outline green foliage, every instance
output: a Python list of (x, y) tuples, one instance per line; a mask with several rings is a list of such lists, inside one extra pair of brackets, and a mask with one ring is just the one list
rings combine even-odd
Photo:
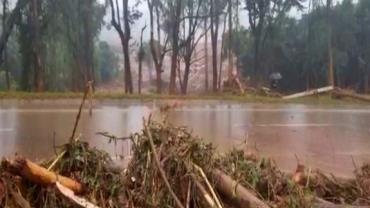
[[(310, 9), (300, 18), (286, 16), (289, 9), (280, 12), (271, 10), (272, 4), (266, 5), (265, 16), (258, 16), (262, 12), (253, 10), (252, 6), (263, 2), (246, 0), (250, 7), (249, 10), (254, 12), (255, 22), (248, 28), (240, 28), (233, 31), (234, 40), (231, 47), (238, 59), (239, 69), (244, 75), (263, 82), (267, 84), (269, 73), (280, 72), (283, 76), (281, 83), (281, 89), (285, 91), (296, 91), (319, 87), (327, 84), (328, 46), (328, 18), (326, 5), (311, 5)], [(336, 85), (344, 88), (349, 87), (359, 90), (364, 89), (365, 83), (364, 77), (369, 74), (370, 52), (370, 2), (365, 0), (355, 3), (350, 0), (344, 0), (333, 7), (331, 13), (332, 35), (332, 43), (334, 59), (335, 77)], [(255, 70), (256, 52), (256, 44), (259, 44), (259, 70)], [(299, 4), (295, 6), (300, 8)]]

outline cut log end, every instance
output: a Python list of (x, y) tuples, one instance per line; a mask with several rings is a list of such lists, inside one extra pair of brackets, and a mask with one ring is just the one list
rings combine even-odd
[(3, 164), (7, 167), (9, 171), (18, 175), (34, 183), (46, 186), (50, 185), (54, 185), (57, 181), (77, 194), (83, 193), (84, 189), (83, 185), (76, 181), (70, 178), (63, 176), (57, 174), (57, 173), (50, 171), (45, 168), (38, 165), (23, 157), (17, 157), (14, 161), (10, 162), (8, 161), (4, 161)]

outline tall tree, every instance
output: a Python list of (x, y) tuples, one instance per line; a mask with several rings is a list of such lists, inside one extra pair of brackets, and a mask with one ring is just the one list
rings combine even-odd
[(232, 41), (233, 36), (233, 32), (230, 32), (233, 31), (233, 7), (234, 3), (233, 0), (228, 0), (228, 32), (228, 40), (229, 44), (228, 51), (228, 79), (229, 81), (232, 80), (233, 72), (233, 67), (234, 69), (233, 63), (233, 59), (232, 48), (231, 48), (233, 40)]
[(332, 0), (327, 0), (327, 14), (328, 32), (328, 84), (332, 86), (334, 86), (334, 71), (333, 60), (332, 41), (332, 25), (331, 14)]
[[(10, 90), (10, 79), (8, 63), (7, 48), (7, 43), (5, 43), (3, 53), (3, 65), (5, 69), (6, 83), (7, 90)], [(2, 0), (3, 13), (2, 14), (2, 27), (3, 29), (6, 28), (6, 23), (8, 15), (8, 0)]]
[(184, 0), (174, 0), (168, 2), (170, 18), (169, 21), (171, 41), (172, 50), (171, 59), (171, 69), (170, 74), (169, 93), (172, 94), (176, 94), (176, 72), (179, 66), (178, 65), (179, 46), (179, 35), (180, 29), (181, 17), (183, 6), (182, 7), (183, 1)]
[[(58, 4), (58, 6), (54, 8), (56, 15), (53, 15), (49, 18), (57, 23), (60, 23), (60, 26), (54, 26), (56, 30), (60, 30), (63, 35), (58, 38), (61, 42), (65, 44), (66, 49), (69, 53), (68, 57), (65, 57), (70, 61), (71, 69), (69, 78), (71, 87), (73, 91), (79, 91), (84, 90), (87, 82), (95, 79), (94, 66), (94, 50), (95, 46), (94, 42), (95, 38), (99, 33), (102, 26), (103, 19), (105, 12), (105, 7), (95, 0), (66, 0), (62, 2), (54, 0), (48, 0)], [(50, 31), (50, 37), (58, 33), (56, 32)], [(48, 26), (49, 29), (52, 26)]]
[[(164, 12), (163, 9), (164, 5), (160, 1), (156, 0), (147, 0), (149, 10), (150, 24), (150, 47), (151, 53), (155, 67), (156, 73), (156, 83), (157, 93), (161, 94), (162, 90), (162, 80), (161, 75), (163, 71), (162, 66), (163, 68), (163, 61), (165, 56), (169, 50), (168, 48), (169, 38), (168, 33), (164, 33), (165, 36), (162, 41), (161, 18)], [(157, 40), (154, 39), (154, 34), (156, 30)], [(154, 28), (154, 24), (156, 24), (156, 29)]]
[(217, 56), (218, 52), (218, 42), (219, 32), (220, 16), (223, 11), (225, 4), (225, 2), (221, 0), (210, 0), (210, 21), (211, 37), (212, 57), (212, 64), (213, 78), (212, 82), (213, 92), (217, 92), (218, 90), (218, 84), (217, 86), (218, 80), (218, 71), (217, 73), (218, 66), (217, 68), (218, 58)]
[(209, 86), (209, 77), (208, 79), (209, 73), (209, 62), (208, 45), (208, 17), (205, 17), (204, 21), (204, 25), (203, 28), (205, 33), (204, 44), (204, 64), (205, 82), (205, 92), (208, 92)]
[[(196, 47), (201, 39), (205, 34), (204, 33), (197, 35), (198, 30), (201, 26), (200, 12), (204, 2), (203, 0), (186, 0), (185, 3), (184, 13), (184, 17), (182, 21), (183, 27), (184, 29), (180, 32), (183, 34), (183, 38), (182, 42), (180, 46), (181, 48), (185, 66), (183, 78), (182, 80), (181, 91), (182, 95), (187, 93), (190, 70), (192, 62), (193, 54)], [(207, 32), (208, 28), (206, 28), (204, 32)], [(181, 81), (181, 76), (180, 79)]]
[(93, 22), (92, 18), (93, 8), (93, 0), (84, 0), (82, 6), (83, 6), (82, 11), (82, 20), (83, 27), (84, 29), (82, 31), (83, 35), (83, 39), (82, 47), (84, 48), (83, 53), (83, 63), (84, 79), (85, 84), (89, 81), (93, 81), (94, 79), (94, 65), (93, 61), (94, 51), (94, 41), (93, 37), (94, 37), (92, 30), (93, 30), (91, 23)]
[(293, 7), (300, 9), (303, 8), (302, 4), (303, 0), (282, 0), (278, 1), (272, 0), (245, 0), (245, 8), (248, 12), (248, 17), (251, 33), (254, 39), (254, 61), (253, 68), (255, 72), (261, 69), (261, 64), (261, 51), (262, 50), (267, 38), (271, 33), (276, 24), (280, 23), (280, 22)]
[[(111, 23), (117, 32), (120, 38), (124, 57), (124, 68), (125, 88), (125, 92), (128, 93), (133, 93), (133, 86), (131, 68), (130, 59), (130, 55), (129, 42), (131, 37), (130, 16), (129, 9), (128, 0), (123, 0), (122, 3), (122, 7), (121, 9), (119, 3), (118, 5), (118, 0), (114, 3), (113, 0), (109, 0), (111, 11)], [(123, 26), (122, 28), (121, 19), (121, 15), (122, 15), (123, 21)], [(120, 10), (122, 9), (122, 14), (121, 14)]]
[(32, 0), (31, 4), (30, 5), (30, 19), (31, 27), (32, 55), (32, 65), (34, 73), (33, 88), (34, 91), (40, 92), (44, 91), (44, 66), (42, 54), (41, 55), (43, 48), (43, 43), (41, 37), (41, 30), (40, 25), (42, 2), (41, 0)]

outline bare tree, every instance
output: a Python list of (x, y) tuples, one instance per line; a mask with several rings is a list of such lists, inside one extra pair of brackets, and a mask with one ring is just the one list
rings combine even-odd
[(217, 92), (218, 90), (218, 71), (217, 73), (218, 66), (217, 68), (218, 58), (217, 56), (218, 52), (218, 40), (219, 32), (220, 16), (222, 12), (224, 6), (224, 2), (221, 0), (210, 0), (210, 20), (211, 36), (212, 56), (212, 61), (213, 81), (212, 79), (213, 92)]
[[(153, 60), (155, 66), (156, 74), (156, 81), (157, 93), (161, 93), (162, 91), (162, 80), (161, 75), (163, 71), (162, 66), (163, 68), (163, 61), (166, 54), (169, 51), (168, 46), (169, 38), (166, 32), (165, 35), (163, 46), (162, 44), (161, 31), (161, 24), (160, 19), (161, 15), (161, 11), (160, 6), (161, 8), (161, 2), (157, 0), (147, 0), (149, 10), (150, 20), (150, 47)], [(156, 21), (156, 26), (157, 40), (155, 43), (154, 34), (154, 21)], [(154, 18), (154, 13), (156, 18), (155, 20)]]
[(84, 50), (82, 50), (83, 52), (83, 67), (84, 83), (95, 80), (94, 79), (94, 71), (93, 66), (94, 68), (93, 57), (94, 43), (92, 31), (92, 20), (93, 0), (85, 0), (84, 3), (84, 10), (82, 10), (83, 16), (82, 20), (83, 22), (83, 40), (82, 42)]
[(204, 45), (204, 57), (205, 55), (204, 62), (205, 62), (204, 66), (205, 72), (204, 70), (205, 76), (205, 91), (207, 92), (209, 88), (209, 80), (208, 75), (209, 70), (208, 59), (208, 19), (207, 16), (204, 20), (204, 30), (205, 34)]
[[(4, 46), (3, 57), (3, 63), (6, 73), (6, 82), (7, 90), (10, 90), (10, 84), (9, 69), (8, 65), (7, 48), (7, 44), (6, 42)], [(6, 28), (6, 23), (8, 12), (8, 0), (3, 0), (2, 3), (3, 9), (2, 24), (2, 28)]]
[(228, 0), (228, 38), (228, 80), (231, 81), (232, 79), (233, 67), (233, 55), (232, 51), (233, 33), (233, 26), (232, 22), (233, 18), (233, 0)]
[(169, 93), (172, 94), (176, 94), (176, 73), (178, 66), (179, 44), (179, 35), (181, 19), (180, 19), (182, 11), (182, 6), (183, 0), (173, 0), (169, 2), (170, 11), (170, 15), (171, 21), (170, 19), (171, 42), (172, 47), (171, 64), (170, 78), (169, 89)]
[(111, 11), (111, 23), (119, 35), (120, 38), (123, 51), (124, 59), (124, 66), (125, 88), (125, 92), (128, 93), (133, 93), (133, 87), (131, 70), (130, 59), (130, 55), (129, 44), (131, 32), (130, 28), (130, 24), (128, 4), (128, 0), (123, 0), (122, 3), (123, 3), (122, 7), (123, 27), (125, 28), (122, 28), (121, 19), (120, 7), (117, 0), (116, 0), (114, 4), (113, 0), (109, 0)]
[(225, 16), (223, 20), (223, 22), (222, 26), (223, 30), (221, 36), (221, 50), (219, 56), (219, 64), (218, 81), (218, 89), (221, 90), (222, 84), (222, 71), (223, 67), (224, 53), (225, 44), (226, 28), (227, 16)]
[(202, 0), (187, 0), (185, 7), (185, 17), (182, 22), (184, 28), (182, 32), (184, 36), (183, 42), (181, 44), (182, 53), (184, 60), (185, 68), (183, 78), (181, 85), (181, 90), (182, 94), (186, 94), (187, 92), (189, 77), (191, 65), (192, 63), (193, 53), (196, 47), (200, 40), (205, 34), (207, 32), (208, 28), (205, 29), (205, 32), (197, 36), (197, 32), (200, 27), (201, 20), (200, 15), (200, 10), (204, 1)]
[(31, 5), (30, 3), (31, 16), (30, 14), (31, 20), (32, 30), (31, 34), (32, 38), (32, 54), (34, 73), (34, 80), (33, 86), (34, 90), (38, 92), (42, 92), (44, 89), (44, 67), (42, 58), (41, 53), (42, 47), (40, 29), (40, 19), (39, 15), (41, 8), (41, 2), (38, 0), (32, 0)]

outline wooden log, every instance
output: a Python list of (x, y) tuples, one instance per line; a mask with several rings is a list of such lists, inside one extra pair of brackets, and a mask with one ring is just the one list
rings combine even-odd
[(58, 182), (69, 189), (71, 189), (74, 193), (79, 194), (83, 192), (83, 185), (78, 182), (70, 178), (63, 176), (57, 174), (51, 171), (49, 171), (45, 168), (38, 165), (34, 163), (29, 160), (22, 157), (17, 157), (13, 162), (9, 164), (10, 171), (11, 171), (34, 183), (42, 185), (55, 185), (56, 182)]
[(264, 202), (258, 198), (251, 192), (241, 185), (236, 182), (232, 178), (221, 171), (217, 169), (213, 170), (213, 175), (216, 180), (216, 188), (221, 194), (229, 199), (240, 207), (253, 208), (269, 208), (269, 206)]
[(204, 199), (211, 208), (217, 208), (216, 204), (211, 196), (202, 185), (202, 184), (198, 183), (200, 182), (198, 181), (194, 178), (192, 179), (194, 179), (194, 183), (202, 195)]
[(62, 183), (56, 182), (56, 186), (61, 193), (66, 197), (80, 206), (84, 208), (99, 208), (99, 207), (95, 205), (83, 198), (76, 196), (74, 192), (61, 184)]
[(286, 96), (285, 96), (282, 98), (286, 100), (288, 99), (292, 99), (302, 97), (318, 94), (324, 93), (327, 92), (334, 90), (334, 87), (332, 86), (329, 86), (325, 87), (312, 90), (307, 91), (294, 94)]
[(369, 208), (370, 206), (361, 206), (349, 205), (339, 204), (335, 204), (333, 203), (320, 198), (316, 197), (314, 202), (314, 206), (312, 207), (323, 208)]
[(366, 102), (370, 102), (370, 96), (362, 95), (358, 94), (354, 92), (346, 91), (338, 88), (333, 91), (333, 95), (338, 98), (344, 97), (348, 97), (354, 99), (355, 99)]

